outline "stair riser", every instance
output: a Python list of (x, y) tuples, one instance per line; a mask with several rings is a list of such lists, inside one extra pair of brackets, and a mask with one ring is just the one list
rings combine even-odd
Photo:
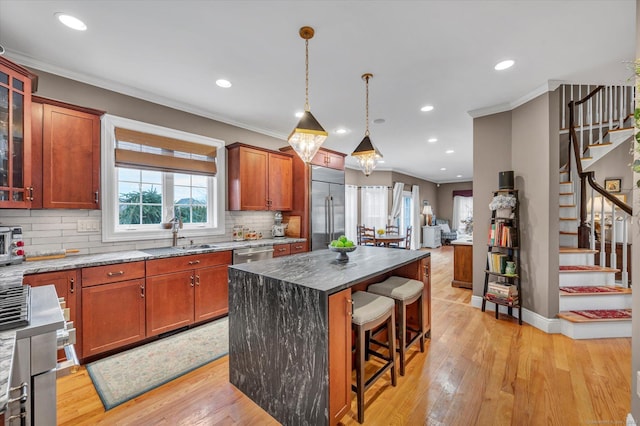
[(578, 241), (577, 235), (566, 235), (560, 234), (559, 237), (559, 242), (560, 246), (569, 247), (577, 247), (577, 239)]
[(560, 183), (564, 183), (569, 181), (569, 173), (565, 172), (561, 173), (560, 172), (559, 178), (560, 176)]
[(569, 232), (577, 232), (578, 226), (578, 225), (577, 221), (569, 221), (563, 220), (559, 222), (559, 229), (560, 231)]
[(573, 194), (569, 194), (571, 195), (560, 195), (559, 198), (559, 204), (562, 205), (573, 204), (575, 203)]
[(562, 334), (574, 339), (612, 338), (631, 337), (631, 320), (619, 321), (606, 321), (579, 323), (573, 323), (564, 319), (560, 319)]
[(586, 169), (605, 156), (614, 149), (631, 137), (634, 131), (633, 129), (625, 129), (627, 130), (616, 131), (612, 131), (604, 138), (604, 142), (609, 142), (612, 144), (599, 147), (594, 147), (590, 149), (590, 154), (592, 158), (589, 160), (584, 160), (581, 162), (583, 169)]
[(574, 205), (573, 207), (560, 207), (559, 210), (559, 217), (564, 218), (574, 218), (578, 217), (577, 214), (577, 209)]
[(576, 265), (594, 265), (594, 254), (590, 253), (561, 253), (559, 260), (561, 266)]
[(573, 187), (573, 183), (571, 182), (562, 182), (562, 176), (561, 179), (559, 187), (559, 192), (562, 193), (574, 192)]
[(615, 273), (609, 272), (560, 272), (559, 277), (559, 287), (570, 286), (592, 286), (615, 285)]
[(596, 295), (560, 295), (560, 311), (581, 310), (615, 309), (626, 309), (632, 307), (632, 294), (598, 294)]

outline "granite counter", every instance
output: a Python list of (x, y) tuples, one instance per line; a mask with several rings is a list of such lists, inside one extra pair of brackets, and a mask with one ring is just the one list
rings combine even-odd
[[(326, 425), (336, 422), (344, 412), (336, 403), (330, 406), (336, 395), (345, 395), (342, 405), (349, 411), (351, 378), (350, 355), (335, 359), (336, 354), (351, 354), (351, 340), (350, 295), (352, 289), (364, 290), (369, 283), (381, 281), (393, 274), (421, 280), (425, 283), (425, 305), (427, 318), (424, 333), (430, 332), (430, 253), (425, 251), (402, 250), (378, 247), (359, 246), (354, 252), (349, 253), (349, 262), (341, 263), (336, 260), (337, 254), (327, 249), (253, 263), (235, 265), (229, 268), (229, 358), (230, 382), (284, 425)], [(334, 367), (329, 370), (330, 361)]]

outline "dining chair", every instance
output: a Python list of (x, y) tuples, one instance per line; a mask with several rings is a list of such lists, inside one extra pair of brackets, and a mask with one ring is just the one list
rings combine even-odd
[(411, 242), (412, 230), (412, 226), (408, 226), (407, 229), (406, 234), (405, 245), (405, 249), (407, 249), (407, 250), (411, 248)]
[(359, 227), (358, 238), (358, 245), (374, 245), (375, 233), (375, 228), (369, 228), (363, 225)]
[(394, 225), (387, 225), (386, 228), (386, 234), (392, 234), (399, 235), (399, 227)]

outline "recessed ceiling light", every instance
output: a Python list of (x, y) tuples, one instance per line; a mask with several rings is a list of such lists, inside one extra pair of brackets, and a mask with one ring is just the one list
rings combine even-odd
[(382, 118), (377, 118), (379, 119), (375, 119), (374, 118), (373, 123), (378, 124), (382, 124), (386, 122), (386, 120)]
[(434, 143), (437, 142), (438, 139), (436, 138), (432, 138), (428, 139), (429, 144), (430, 143)]
[(443, 167), (439, 169), (442, 171), (446, 171), (446, 169), (447, 168)]
[(79, 31), (85, 31), (87, 28), (86, 24), (79, 19), (73, 16), (61, 12), (55, 13), (55, 15), (61, 23), (70, 28)]
[(343, 128), (340, 128), (335, 131), (338, 134), (346, 134), (347, 132), (347, 130)]
[(506, 60), (504, 61), (497, 63), (494, 68), (496, 70), (504, 70), (509, 68), (513, 66), (514, 65), (514, 61), (512, 60)]
[(220, 79), (216, 80), (216, 85), (217, 85), (222, 88), (228, 88), (232, 86), (232, 83), (229, 81), (225, 79)]
[(379, 160), (381, 159), (377, 160), (377, 163), (380, 164), (385, 163), (385, 160)]
[(295, 113), (295, 115), (297, 118), (301, 118), (304, 114), (304, 112), (303, 111), (299, 111)]
[(446, 151), (446, 154), (451, 154), (455, 152), (454, 150), (450, 149)]
[(462, 178), (462, 175), (458, 174), (460, 175), (455, 176), (458, 178)]
[(426, 112), (431, 111), (435, 108), (431, 105), (426, 105), (421, 108), (421, 111)]

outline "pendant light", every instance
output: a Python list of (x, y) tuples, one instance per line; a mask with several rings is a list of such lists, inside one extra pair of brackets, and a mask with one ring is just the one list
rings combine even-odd
[(329, 134), (323, 128), (310, 112), (308, 90), (309, 82), (308, 47), (309, 41), (314, 35), (314, 30), (310, 27), (306, 26), (299, 29), (299, 34), (305, 41), (305, 101), (304, 112), (296, 127), (289, 136), (288, 141), (298, 155), (305, 163), (309, 163)]
[(355, 150), (351, 155), (356, 159), (365, 176), (369, 176), (378, 163), (378, 160), (382, 158), (382, 156), (379, 151), (375, 148), (370, 139), (369, 134), (369, 79), (373, 77), (373, 74), (369, 73), (362, 74), (362, 78), (366, 83), (366, 128), (365, 135), (363, 139)]

